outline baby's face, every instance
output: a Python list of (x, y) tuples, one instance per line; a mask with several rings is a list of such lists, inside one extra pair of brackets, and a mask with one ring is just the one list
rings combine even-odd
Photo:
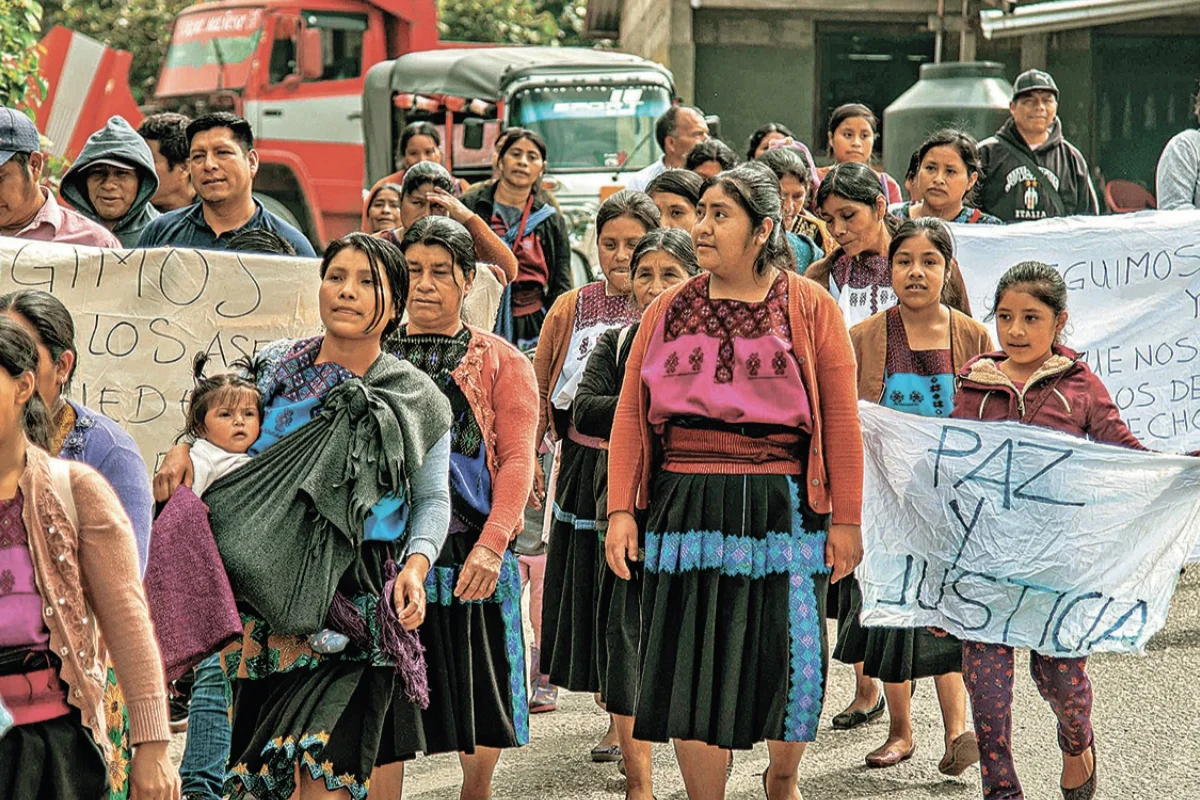
[(239, 396), (209, 409), (204, 417), (205, 440), (228, 452), (242, 454), (246, 452), (259, 436), (261, 422), (255, 399), (244, 396)]

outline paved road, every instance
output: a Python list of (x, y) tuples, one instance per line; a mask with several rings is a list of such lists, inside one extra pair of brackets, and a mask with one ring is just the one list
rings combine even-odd
[[(1167, 628), (1151, 641), (1146, 658), (1096, 656), (1090, 670), (1096, 693), (1094, 715), (1100, 771), (1101, 800), (1200, 799), (1200, 612), (1200, 568), (1192, 568), (1181, 580)], [(974, 800), (981, 797), (977, 767), (958, 779), (943, 778), (935, 769), (941, 754), (940, 718), (931, 681), (922, 681), (913, 704), (919, 748), (914, 760), (890, 770), (867, 770), (862, 757), (886, 738), (886, 722), (850, 732), (832, 732), (827, 720), (848, 702), (853, 684), (852, 671), (843, 665), (834, 665), (823, 730), (801, 764), (801, 787), (806, 800), (854, 800), (858, 798)], [(603, 732), (606, 720), (586, 695), (573, 694), (563, 697), (558, 712), (532, 717), (532, 745), (502, 757), (495, 781), (494, 800), (613, 800), (624, 796), (616, 765), (597, 765), (587, 760), (587, 751)], [(1029, 800), (1058, 799), (1059, 758), (1052, 715), (1029, 679), (1027, 657), (1018, 656), (1017, 704), (1014, 714), (1014, 739), (1018, 766)], [(415, 800), (456, 799), (460, 773), (455, 757), (421, 759), (410, 765), (406, 799)], [(758, 776), (767, 764), (765, 746), (738, 756), (727, 796), (733, 800), (758, 800), (763, 797)], [(655, 747), (655, 775), (658, 800), (687, 800), (669, 746)]]
[[(1096, 691), (1094, 714), (1100, 769), (1101, 800), (1200, 800), (1200, 614), (1200, 568), (1193, 568), (1181, 580), (1167, 628), (1151, 641), (1146, 658), (1102, 656), (1093, 658), (1090, 671)], [(894, 800), (976, 800), (981, 797), (977, 767), (958, 779), (943, 778), (935, 769), (942, 752), (940, 722), (932, 683), (923, 681), (914, 700), (914, 720), (919, 748), (913, 760), (890, 770), (867, 770), (862, 756), (882, 742), (887, 732), (884, 721), (849, 733), (832, 731), (827, 720), (849, 700), (854, 680), (850, 668), (835, 663), (830, 678), (830, 697), (821, 734), (801, 764), (801, 787), (806, 800), (856, 800), (861, 797)], [(559, 711), (532, 717), (532, 745), (503, 755), (496, 775), (494, 800), (621, 800), (624, 785), (615, 765), (592, 764), (586, 753), (603, 732), (607, 721), (588, 695), (568, 694), (560, 697)], [(1018, 657), (1014, 737), (1018, 766), (1029, 800), (1050, 800), (1061, 797), (1057, 789), (1060, 764), (1052, 716), (1027, 675), (1028, 657)], [(406, 800), (456, 800), (460, 778), (458, 762), (452, 755), (415, 760), (409, 767)], [(762, 745), (751, 752), (738, 754), (727, 797), (733, 800), (761, 800), (759, 775), (766, 768), (766, 748)], [(687, 800), (671, 751), (668, 746), (655, 746), (656, 795), (661, 800)]]

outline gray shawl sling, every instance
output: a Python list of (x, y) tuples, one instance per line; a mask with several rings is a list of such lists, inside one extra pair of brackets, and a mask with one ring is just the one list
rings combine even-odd
[(249, 605), (278, 634), (309, 634), (323, 629), (340, 579), (355, 560), (363, 541), (364, 524), (373, 506), (387, 494), (407, 498), (407, 476), (418, 470), (427, 451), (451, 428), (450, 404), (427, 376), (409, 364), (383, 352), (363, 377), (347, 380), (329, 391), (317, 416), (263, 451), (246, 465), (214, 483), (206, 493), (213, 533), (235, 597)]

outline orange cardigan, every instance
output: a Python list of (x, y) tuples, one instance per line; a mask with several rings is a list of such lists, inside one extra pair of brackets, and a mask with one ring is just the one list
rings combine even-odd
[(452, 377), (463, 392), (479, 424), (485, 445), (487, 466), (492, 482), (491, 510), (477, 543), (501, 555), (524, 526), (524, 512), (533, 484), (535, 453), (534, 433), (537, 422), (538, 391), (533, 369), (527, 356), (503, 338), (471, 326), (471, 337), (467, 352), (460, 365), (452, 371)]
[(61, 658), (60, 676), (69, 688), (68, 703), (80, 711), (82, 721), (109, 761), (113, 747), (107, 736), (104, 702), (106, 657), (111, 657), (128, 709), (131, 745), (170, 739), (165, 678), (140, 577), (138, 557), (132, 525), (110, 484), (90, 466), (74, 461), (67, 462), (78, 526), (73, 524), (50, 474), (51, 456), (31, 444), (26, 449), (26, 468), (17, 482), (24, 498), (23, 516), (38, 589), (44, 604), (43, 620), (50, 633), (49, 648)]
[(583, 287), (576, 287), (557, 298), (551, 307), (543, 323), (533, 361), (539, 392), (539, 414), (535, 440), (539, 449), (548, 430), (554, 440), (562, 438), (567, 432), (553, 429), (554, 410), (550, 397), (564, 366), (574, 327), (579, 294)]
[[(833, 524), (860, 524), (864, 465), (863, 447), (857, 407), (856, 366), (850, 340), (841, 312), (829, 294), (798, 274), (788, 272), (788, 311), (794, 352), (813, 412), (812, 445), (806, 469), (808, 502), (816, 513), (832, 513)], [(649, 390), (641, 378), (641, 369), (649, 345), (665, 312), (685, 283), (670, 288), (646, 310), (631, 349), (610, 440), (608, 515), (621, 510), (631, 513), (648, 505), (653, 435), (648, 422)], [(690, 280), (704, 280), (703, 275)]]

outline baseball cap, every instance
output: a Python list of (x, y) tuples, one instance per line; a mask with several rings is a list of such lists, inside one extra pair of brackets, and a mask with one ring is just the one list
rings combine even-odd
[(1025, 93), (1039, 90), (1052, 92), (1056, 99), (1059, 95), (1059, 90), (1052, 76), (1047, 72), (1036, 69), (1030, 69), (1020, 74), (1014, 83), (1013, 100)]
[(130, 171), (136, 171), (137, 167), (134, 163), (115, 158), (102, 158), (89, 162), (86, 166), (86, 171), (90, 171), (92, 168), (103, 165), (107, 165)]
[(39, 151), (40, 143), (38, 131), (32, 121), (22, 112), (8, 107), (0, 107), (0, 166), (6, 163), (15, 153), (30, 153)]

